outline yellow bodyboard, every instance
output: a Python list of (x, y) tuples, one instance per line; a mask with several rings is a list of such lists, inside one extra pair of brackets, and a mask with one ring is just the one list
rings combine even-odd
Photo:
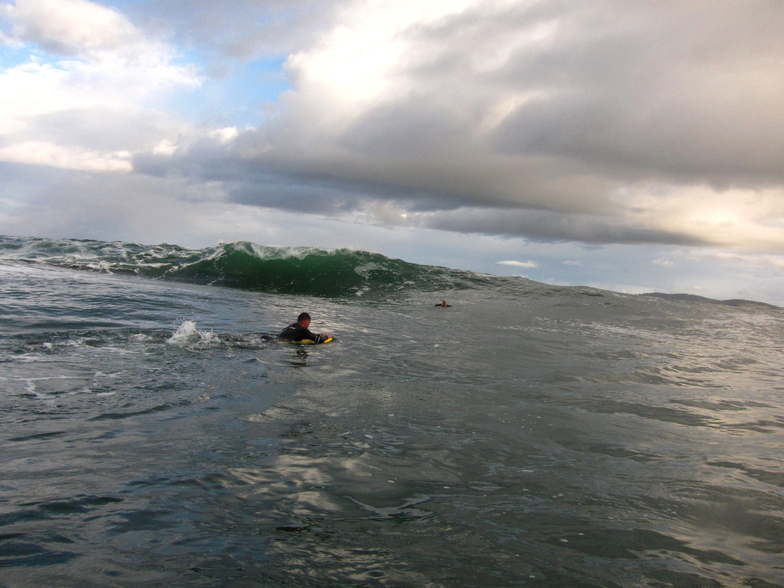
[[(297, 344), (300, 345), (304, 344), (306, 345), (315, 344), (315, 342), (311, 340), (303, 340), (299, 341), (280, 341), (283, 343)], [(323, 341), (320, 342), (322, 343), (328, 343), (334, 340), (333, 336)]]

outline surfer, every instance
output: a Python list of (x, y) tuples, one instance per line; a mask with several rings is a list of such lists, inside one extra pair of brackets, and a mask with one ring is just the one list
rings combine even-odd
[(445, 308), (450, 307), (452, 306), (445, 301), (447, 300), (441, 300), (443, 301), (439, 304), (434, 305), (437, 307)]
[(314, 343), (322, 343), (327, 342), (332, 339), (331, 335), (327, 333), (321, 334), (314, 334), (309, 329), (311, 318), (308, 313), (303, 312), (298, 317), (297, 322), (291, 324), (282, 331), (279, 336), (280, 341), (293, 342), (311, 341)]

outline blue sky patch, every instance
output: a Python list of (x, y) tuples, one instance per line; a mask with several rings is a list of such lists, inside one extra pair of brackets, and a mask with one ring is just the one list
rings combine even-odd
[(223, 124), (241, 127), (258, 126), (266, 119), (265, 105), (277, 103), (280, 93), (293, 89), (283, 70), (286, 57), (281, 56), (262, 59), (242, 65), (238, 65), (226, 76), (206, 78), (199, 89), (175, 99), (173, 106), (185, 117), (199, 123), (208, 120), (222, 120)]

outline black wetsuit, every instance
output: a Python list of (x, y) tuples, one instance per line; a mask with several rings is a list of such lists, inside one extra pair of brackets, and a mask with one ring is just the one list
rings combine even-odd
[(315, 343), (321, 343), (327, 338), (325, 335), (312, 333), (309, 329), (305, 328), (298, 323), (293, 323), (283, 330), (279, 336), (282, 341), (295, 342), (300, 342), (304, 340), (312, 341)]

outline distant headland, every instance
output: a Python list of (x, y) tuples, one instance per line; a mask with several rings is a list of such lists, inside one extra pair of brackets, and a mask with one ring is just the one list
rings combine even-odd
[(782, 308), (774, 305), (765, 303), (740, 299), (718, 300), (691, 294), (671, 294), (654, 292), (641, 294), (641, 296), (648, 296), (671, 300), (675, 300), (691, 302), (701, 302), (745, 308), (769, 309), (782, 310)]

